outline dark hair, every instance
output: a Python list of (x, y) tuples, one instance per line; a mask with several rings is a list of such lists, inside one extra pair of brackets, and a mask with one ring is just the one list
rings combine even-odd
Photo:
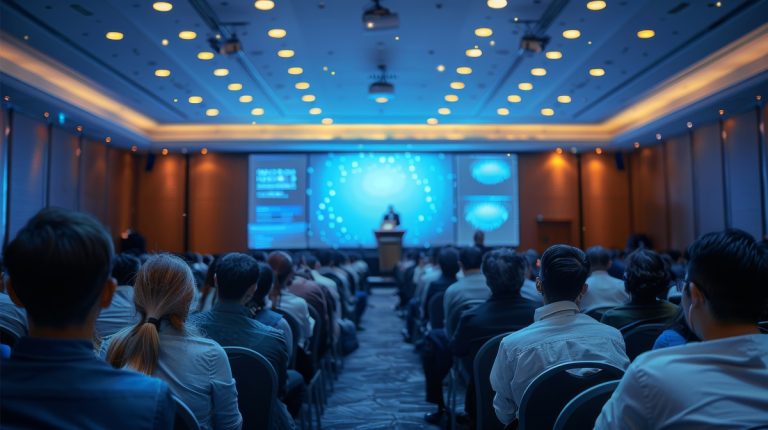
[(340, 251), (336, 250), (334, 251), (333, 252), (333, 257), (334, 265), (337, 266), (341, 266), (347, 262), (348, 258), (348, 256), (344, 253)]
[(241, 300), (248, 290), (257, 283), (259, 276), (259, 264), (253, 257), (240, 253), (229, 253), (220, 258), (217, 264), (216, 273), (217, 294), (220, 299), (237, 301)]
[(768, 253), (764, 247), (760, 246), (750, 234), (738, 229), (729, 229), (722, 232), (709, 233), (696, 240), (688, 249), (690, 260), (687, 279), (695, 284), (707, 298), (709, 307), (715, 318), (722, 321), (730, 321), (756, 323), (768, 304)]
[(40, 211), (28, 221), (4, 251), (4, 259), (14, 291), (26, 310), (29, 318), (35, 325), (47, 327), (64, 327), (72, 325), (83, 324), (91, 313), (111, 272), (114, 253), (112, 240), (104, 228), (93, 218), (87, 214), (56, 208), (48, 208)]
[(310, 269), (314, 270), (318, 261), (318, 260), (315, 256), (310, 253), (304, 253), (302, 256), (302, 260), (303, 264), (307, 266)]
[(626, 260), (626, 266), (625, 285), (626, 291), (632, 295), (632, 300), (636, 302), (637, 298), (641, 301), (653, 300), (657, 296), (668, 290), (671, 280), (670, 268), (667, 262), (658, 253), (646, 249), (640, 248), (629, 255)]
[(114, 277), (119, 285), (133, 285), (135, 277), (141, 265), (141, 261), (136, 257), (130, 254), (123, 253), (115, 256), (112, 272), (112, 277)]
[(558, 244), (552, 246), (545, 251), (541, 258), (541, 268), (539, 276), (541, 280), (544, 294), (550, 303), (564, 300), (573, 301), (578, 297), (590, 271), (590, 264), (584, 252), (577, 248), (567, 245)]
[(455, 248), (451, 247), (446, 247), (441, 250), (438, 258), (438, 262), (442, 272), (442, 276), (451, 279), (456, 277), (456, 275), (459, 271), (459, 254)]
[(325, 267), (327, 266), (331, 266), (333, 262), (333, 255), (331, 251), (327, 249), (319, 249), (315, 251), (315, 255), (321, 265)]
[(525, 272), (527, 264), (526, 260), (509, 249), (500, 249), (486, 253), (482, 263), (482, 271), (486, 278), (486, 282), (493, 294), (508, 293), (519, 293), (520, 290), (525, 280)]
[(267, 262), (272, 269), (278, 289), (282, 289), (285, 285), (293, 271), (293, 263), (290, 255), (282, 251), (274, 251), (268, 255)]
[(523, 256), (526, 260), (529, 266), (530, 272), (530, 279), (533, 280), (538, 276), (538, 269), (536, 264), (539, 259), (539, 255), (536, 251), (532, 249), (527, 249), (529, 250), (525, 251)]
[(590, 265), (592, 271), (601, 270), (607, 270), (611, 262), (611, 253), (607, 250), (601, 246), (594, 246), (589, 248), (586, 252), (587, 257), (589, 261)]
[(270, 292), (272, 288), (274, 280), (274, 275), (270, 265), (260, 262), (258, 263), (260, 275), (259, 276), (256, 289), (251, 300), (252, 305), (260, 309), (264, 308), (266, 304), (265, 299)]
[(480, 269), (483, 262), (483, 252), (479, 247), (474, 246), (462, 248), (459, 254), (459, 260), (464, 270), (469, 270)]
[(208, 296), (215, 287), (214, 277), (216, 274), (217, 265), (220, 258), (215, 256), (213, 260), (208, 267), (202, 288), (200, 290), (200, 296), (198, 304), (198, 311), (202, 311), (205, 305)]

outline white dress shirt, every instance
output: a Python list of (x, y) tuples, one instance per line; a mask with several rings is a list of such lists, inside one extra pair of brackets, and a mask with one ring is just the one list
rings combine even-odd
[(517, 416), (518, 408), (526, 388), (541, 373), (552, 366), (573, 361), (595, 361), (609, 364), (625, 369), (629, 364), (622, 335), (617, 329), (599, 322), (590, 317), (580, 313), (577, 304), (569, 301), (560, 301), (542, 306), (535, 311), (533, 324), (505, 337), (502, 341), (490, 375), (491, 385), (496, 394), (493, 402), (496, 415), (502, 423), (507, 424), (513, 421)]
[(26, 311), (22, 308), (14, 304), (9, 295), (5, 293), (0, 292), (0, 326), (14, 333), (19, 337), (26, 336), (28, 333)]
[(110, 336), (126, 327), (133, 326), (139, 321), (140, 316), (136, 309), (134, 302), (134, 288), (131, 286), (118, 286), (109, 307), (102, 309), (95, 323), (95, 332), (102, 338)]
[(444, 304), (445, 329), (449, 339), (455, 331), (455, 326), (458, 322), (460, 315), (454, 315), (455, 312), (464, 305), (470, 303), (481, 303), (487, 301), (491, 295), (491, 289), (487, 286), (485, 277), (481, 272), (476, 272), (465, 276), (450, 286), (446, 291), (444, 295)]
[(596, 429), (727, 429), (768, 428), (768, 334), (754, 334), (694, 343), (652, 351), (639, 356), (629, 368), (615, 392), (603, 409), (596, 423)]
[[(309, 315), (308, 306), (304, 299), (292, 293), (286, 289), (280, 291), (280, 298), (277, 304), (277, 308), (285, 311), (296, 319), (300, 326), (300, 333), (293, 333), (293, 336), (298, 336), (298, 346), (305, 349), (308, 345), (308, 341), (312, 336), (315, 320)], [(265, 299), (267, 308), (271, 308), (272, 305), (268, 297)]]
[(611, 276), (605, 271), (594, 271), (586, 281), (588, 289), (579, 303), (582, 312), (587, 312), (596, 308), (615, 307), (625, 304), (629, 301), (629, 296), (626, 292), (624, 282)]

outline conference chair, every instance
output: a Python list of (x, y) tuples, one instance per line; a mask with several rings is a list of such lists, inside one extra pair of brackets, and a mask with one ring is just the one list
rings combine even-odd
[(175, 408), (174, 423), (173, 430), (199, 430), (200, 428), (199, 424), (193, 413), (185, 403), (181, 399), (174, 395), (172, 396)]
[(443, 306), (444, 298), (444, 292), (436, 294), (430, 299), (428, 305), (429, 319), (430, 329), (440, 329), (444, 328), (444, 310)]
[(0, 326), (0, 344), (4, 344), (10, 347), (10, 348), (14, 348), (20, 338), (15, 333), (4, 327)]
[(314, 411), (314, 416), (317, 428), (321, 430), (321, 417), (324, 412), (326, 396), (322, 369), (320, 365), (320, 343), (326, 340), (322, 336), (322, 326), (319, 313), (310, 306), (308, 308), (310, 315), (315, 321), (312, 336), (310, 340), (310, 359), (313, 369), (313, 373), (307, 388), (307, 403), (309, 410), (309, 423), (311, 428), (312, 415)]
[(600, 321), (604, 313), (614, 308), (614, 306), (611, 306), (607, 307), (603, 307), (595, 308), (585, 313), (587, 315), (593, 318), (598, 321)]
[(602, 383), (585, 390), (574, 398), (567, 404), (559, 415), (554, 426), (554, 430), (585, 429), (590, 429), (594, 427), (596, 420), (605, 404), (614, 392), (620, 381), (616, 380)]
[(289, 369), (295, 369), (296, 363), (296, 357), (298, 349), (299, 348), (298, 343), (301, 331), (300, 324), (297, 319), (283, 309), (276, 308), (278, 309), (271, 309), (275, 312), (280, 314), (287, 322), (291, 330), (292, 334), (292, 353), (289, 359)]
[(238, 395), (238, 406), (243, 419), (243, 429), (270, 429), (273, 418), (273, 402), (277, 401), (277, 391), (278, 385), (276, 371), (264, 356), (250, 349), (238, 347), (223, 347), (227, 355), (235, 382)]
[(760, 331), (764, 334), (768, 334), (768, 321), (762, 321), (758, 323), (758, 324)]
[[(449, 376), (448, 407), (449, 411), (452, 411), (451, 418), (451, 429), (456, 428), (455, 421), (455, 415), (457, 403), (456, 399), (458, 390), (460, 386), (467, 386), (465, 376), (467, 372), (471, 372), (471, 362), (474, 357), (468, 357), (470, 363), (454, 358), (452, 367)], [(480, 300), (478, 301), (471, 301), (462, 305), (445, 316), (446, 326), (447, 328), (449, 320), (452, 323), (449, 325), (455, 329), (463, 312), (485, 302)]]
[(501, 341), (511, 333), (506, 333), (495, 336), (486, 342), (479, 350), (474, 358), (473, 367), (473, 383), (475, 384), (476, 406), (476, 429), (489, 430), (503, 430), (505, 426), (497, 419), (493, 406), (493, 399), (495, 394), (490, 383), (490, 376), (491, 370), (499, 349)]
[[(625, 371), (608, 363), (585, 361), (575, 361), (556, 365), (546, 370), (534, 379), (526, 389), (521, 400), (518, 414), (519, 420), (519, 429), (548, 429), (552, 428), (559, 414), (569, 401), (585, 390), (598, 384), (609, 381), (621, 379)], [(598, 372), (575, 374), (569, 371), (594, 369)]]
[(643, 353), (652, 350), (654, 344), (659, 335), (671, 325), (667, 322), (661, 323), (646, 323), (640, 321), (627, 325), (620, 330), (624, 338), (628, 358), (632, 361), (638, 356)]

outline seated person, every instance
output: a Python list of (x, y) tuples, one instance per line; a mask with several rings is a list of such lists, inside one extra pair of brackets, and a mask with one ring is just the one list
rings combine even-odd
[(658, 429), (662, 428), (689, 429), (716, 428), (730, 429), (765, 428), (768, 423), (768, 336), (760, 333), (758, 322), (768, 300), (768, 251), (762, 247), (746, 232), (732, 229), (721, 232), (705, 234), (688, 248), (689, 264), (681, 305), (687, 310), (686, 318), (691, 330), (703, 341), (648, 352), (639, 356), (629, 368), (597, 420), (595, 429)]
[(541, 295), (537, 290), (535, 281), (536, 275), (536, 264), (538, 260), (538, 255), (534, 250), (529, 250), (519, 255), (524, 258), (526, 262), (525, 280), (519, 294), (524, 298), (533, 301), (538, 307), (543, 304)]
[(136, 277), (134, 289), (134, 297), (136, 308), (141, 317), (139, 323), (132, 327), (127, 328), (106, 339), (101, 348), (101, 353), (114, 368), (128, 368), (165, 381), (179, 398), (191, 409), (202, 429), (241, 429), (242, 419), (238, 408), (236, 387), (226, 354), (220, 345), (209, 339), (192, 335), (185, 324), (194, 294), (194, 280), (190, 267), (180, 258), (167, 254), (158, 254), (150, 257), (141, 267)]
[(118, 285), (111, 304), (108, 308), (102, 310), (96, 322), (96, 333), (101, 339), (112, 335), (123, 328), (134, 325), (138, 322), (139, 317), (134, 304), (133, 282), (141, 264), (139, 259), (130, 254), (120, 254), (115, 259), (112, 271), (112, 277), (116, 279)]
[(668, 265), (657, 252), (641, 248), (635, 251), (626, 258), (626, 265), (625, 286), (630, 295), (629, 303), (609, 310), (602, 315), (601, 322), (620, 329), (629, 324), (637, 321), (646, 320), (656, 323), (672, 323), (681, 311), (679, 307), (667, 301), (658, 298), (659, 294), (666, 291), (669, 286), (671, 279)]
[(527, 387), (538, 375), (552, 366), (571, 361), (601, 361), (623, 369), (629, 364), (622, 335), (618, 330), (581, 313), (577, 304), (588, 288), (586, 282), (590, 266), (585, 254), (579, 249), (565, 245), (554, 245), (545, 251), (541, 258), (541, 269), (536, 286), (542, 294), (544, 305), (535, 311), (533, 324), (507, 336), (502, 341), (489, 378), (496, 394), (493, 403), (497, 418), (507, 425), (516, 419), (520, 402)]
[(465, 409), (470, 418), (469, 422), (474, 422), (476, 412), (474, 384), (472, 371), (474, 358), (485, 342), (497, 335), (521, 329), (531, 324), (538, 304), (522, 297), (520, 292), (528, 263), (524, 258), (507, 249), (486, 252), (482, 265), (482, 269), (492, 294), (486, 302), (463, 313), (461, 317), (450, 345), (454, 355), (461, 358), (468, 378), (468, 383), (465, 401)]
[(94, 354), (91, 340), (99, 310), (108, 307), (116, 287), (110, 274), (113, 251), (112, 239), (100, 224), (88, 215), (59, 209), (44, 209), (30, 219), (3, 252), (9, 275), (7, 286), (10, 297), (26, 309), (29, 325), (29, 336), (21, 338), (15, 347), (11, 358), (2, 360), (2, 381), (0, 385), (0, 413), (3, 428), (140, 429), (172, 428), (174, 419), (174, 405), (168, 385), (160, 380), (136, 373), (114, 369)]
[(4, 283), (4, 269), (0, 262), (0, 326), (14, 334), (18, 338), (26, 336), (28, 332), (27, 323), (27, 314), (23, 308), (15, 304), (5, 290)]
[(275, 255), (268, 259), (268, 264), (272, 270), (274, 277), (273, 287), (268, 295), (273, 309), (280, 309), (291, 315), (299, 323), (300, 329), (299, 333), (293, 333), (293, 336), (298, 336), (298, 346), (303, 349), (309, 348), (309, 344), (314, 328), (315, 320), (310, 316), (307, 302), (302, 298), (292, 293), (288, 287), (294, 277), (292, 260), (288, 255), (283, 253), (282, 255)]
[(483, 252), (480, 248), (474, 247), (468, 247), (462, 249), (459, 254), (459, 265), (464, 276), (453, 284), (446, 290), (443, 302), (445, 321), (445, 328), (448, 338), (452, 337), (457, 323), (460, 316), (460, 310), (466, 306), (473, 303), (485, 302), (491, 296), (491, 291), (486, 283), (486, 279), (480, 269), (483, 259)]
[(285, 338), (288, 350), (289, 362), (295, 351), (293, 351), (293, 335), (291, 327), (287, 320), (279, 313), (271, 309), (271, 303), (267, 303), (268, 301), (267, 297), (271, 291), (274, 281), (273, 271), (267, 263), (258, 262), (259, 276), (256, 287), (250, 299), (246, 305), (249, 309), (250, 317), (256, 320), (263, 324), (281, 331)]
[(682, 309), (675, 321), (668, 328), (663, 331), (655, 341), (652, 349), (659, 349), (673, 346), (677, 346), (686, 344), (689, 342), (695, 342), (702, 341), (692, 331), (688, 326), (686, 320), (686, 309)]
[[(260, 278), (259, 263), (250, 256), (239, 253), (229, 253), (219, 259), (215, 276), (216, 290), (219, 298), (211, 310), (195, 314), (189, 319), (189, 324), (199, 329), (201, 333), (224, 347), (229, 346), (243, 347), (262, 354), (272, 365), (276, 373), (278, 382), (277, 392), (281, 395), (285, 392), (286, 368), (288, 361), (288, 347), (284, 335), (274, 328), (267, 326), (252, 318), (247, 307), (243, 304), (248, 301)], [(293, 421), (282, 402), (274, 402), (274, 416), (273, 425), (274, 429), (293, 428)]]
[(440, 277), (436, 280), (430, 283), (426, 291), (424, 300), (421, 304), (422, 308), (422, 317), (424, 321), (430, 321), (429, 308), (432, 297), (447, 290), (449, 286), (457, 282), (457, 275), (459, 271), (459, 253), (454, 247), (446, 247), (441, 250), (438, 258), (438, 262), (440, 267)]
[(215, 258), (208, 267), (202, 287), (198, 290), (195, 291), (195, 303), (193, 303), (193, 312), (202, 312), (211, 309), (217, 296), (216, 296), (214, 277), (216, 270), (216, 265), (219, 258)]
[(594, 246), (587, 250), (587, 256), (589, 260), (591, 269), (591, 273), (587, 280), (588, 289), (579, 303), (580, 308), (584, 313), (601, 308), (611, 308), (625, 304), (629, 301), (629, 296), (625, 290), (624, 282), (611, 276), (608, 271), (612, 265), (611, 255), (609, 251), (602, 247), (598, 246)]

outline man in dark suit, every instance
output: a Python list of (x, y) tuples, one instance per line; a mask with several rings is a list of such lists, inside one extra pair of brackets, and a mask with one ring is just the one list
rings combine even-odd
[(453, 354), (461, 359), (468, 378), (468, 385), (465, 402), (465, 409), (473, 423), (476, 411), (474, 388), (471, 369), (474, 357), (485, 342), (497, 335), (518, 330), (532, 323), (535, 310), (538, 304), (522, 297), (519, 293), (524, 281), (527, 263), (523, 258), (507, 248), (488, 252), (483, 259), (482, 270), (492, 294), (488, 301), (463, 313), (456, 328), (455, 334), (450, 344)]
[(395, 213), (393, 205), (388, 205), (388, 211), (383, 218), (383, 224), (389, 223), (394, 227), (400, 226), (400, 219), (399, 214)]

